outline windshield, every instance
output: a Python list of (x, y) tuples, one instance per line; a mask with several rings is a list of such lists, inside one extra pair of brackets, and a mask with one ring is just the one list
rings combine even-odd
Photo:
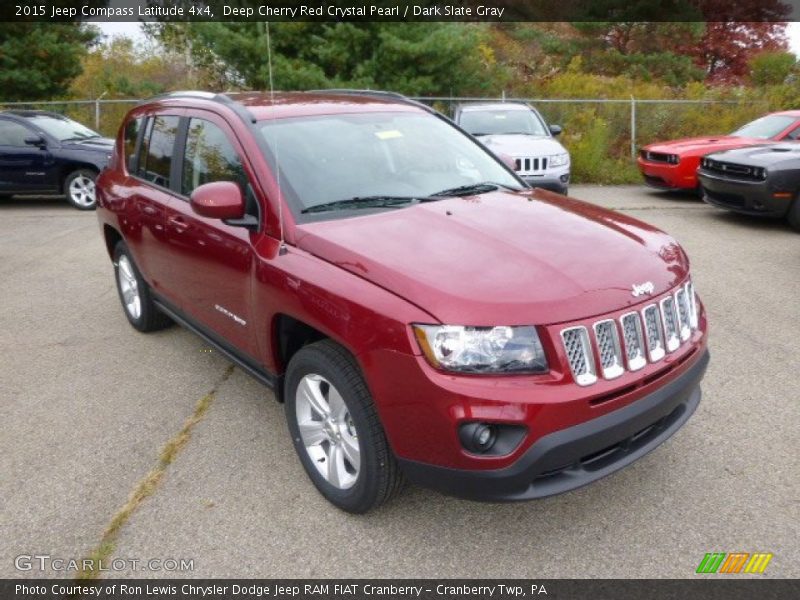
[(730, 135), (761, 139), (769, 139), (779, 134), (797, 120), (795, 117), (783, 115), (770, 115), (754, 120), (735, 131)]
[(484, 110), (465, 110), (461, 112), (459, 123), (461, 127), (473, 135), (522, 134), (545, 136), (549, 135), (544, 123), (533, 110), (505, 109), (488, 109)]
[(425, 197), (453, 188), (487, 182), (519, 189), (522, 184), (485, 150), (446, 122), (427, 113), (370, 113), (332, 115), (274, 120), (260, 123), (260, 130), (274, 161), (279, 163), (282, 188), (299, 212), (309, 212), (310, 207), (356, 198), (383, 197)]
[(39, 115), (28, 118), (28, 121), (35, 126), (59, 141), (78, 140), (100, 137), (98, 133), (84, 126), (79, 123), (65, 117), (56, 117), (44, 115)]

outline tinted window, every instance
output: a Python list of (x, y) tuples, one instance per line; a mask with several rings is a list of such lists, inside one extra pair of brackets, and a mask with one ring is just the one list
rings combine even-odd
[(190, 195), (193, 190), (202, 184), (218, 181), (232, 181), (238, 183), (245, 191), (247, 182), (241, 159), (223, 131), (211, 122), (205, 120), (192, 118), (189, 124), (183, 167), (183, 178), (181, 190), (184, 195)]
[(13, 146), (26, 146), (24, 139), (34, 135), (34, 133), (26, 127), (14, 122), (6, 120), (0, 120), (0, 145)]
[(125, 163), (129, 171), (133, 171), (134, 161), (134, 156), (136, 148), (136, 144), (143, 120), (142, 118), (137, 118), (128, 122), (125, 128), (124, 135), (124, 149)]
[(166, 188), (170, 188), (170, 177), (171, 159), (173, 152), (180, 118), (176, 116), (159, 116), (151, 119), (148, 125), (148, 137), (146, 146), (143, 141), (137, 173), (142, 178), (155, 184)]

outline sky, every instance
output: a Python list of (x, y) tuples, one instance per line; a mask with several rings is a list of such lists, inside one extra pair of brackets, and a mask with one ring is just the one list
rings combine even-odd
[[(144, 39), (139, 23), (131, 22), (105, 22), (94, 24), (98, 25), (105, 35), (112, 37), (116, 35), (124, 35), (139, 40)], [(787, 32), (790, 44), (790, 50), (800, 58), (800, 22), (790, 22), (787, 28)]]

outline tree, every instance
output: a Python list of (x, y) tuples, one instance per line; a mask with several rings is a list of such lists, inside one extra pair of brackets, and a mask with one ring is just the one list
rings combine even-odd
[(79, 98), (96, 98), (105, 93), (108, 97), (136, 98), (145, 97), (173, 89), (195, 87), (187, 66), (182, 56), (144, 45), (135, 45), (133, 41), (126, 37), (115, 37), (109, 43), (97, 46), (84, 57), (82, 63), (82, 74), (73, 81), (70, 90), (72, 96)]
[[(270, 48), (267, 47), (267, 29), (264, 23), (238, 22), (197, 22), (185, 24), (162, 23), (150, 29), (166, 47), (176, 47), (175, 38), (185, 48), (187, 43), (198, 64), (215, 64), (227, 85), (263, 90), (269, 87), (268, 57), (271, 53), (275, 89), (307, 89), (333, 87), (350, 87), (387, 89), (412, 94), (480, 93), (498, 85), (504, 71), (495, 64), (484, 44), (486, 27), (479, 24), (417, 23), (388, 23), (384, 22), (342, 23), (285, 22), (269, 24)], [(182, 28), (182, 37), (175, 36), (176, 27)]]
[(96, 28), (78, 23), (6, 23), (0, 24), (0, 91), (1, 98), (7, 101), (30, 101), (48, 99), (62, 95), (67, 91), (71, 80), (80, 74), (82, 58), (99, 37), (100, 33)]
[(758, 86), (781, 84), (785, 82), (795, 68), (797, 59), (793, 53), (789, 52), (762, 52), (754, 57), (749, 61), (750, 75), (751, 82)]
[(715, 21), (706, 23), (706, 30), (699, 43), (683, 48), (682, 52), (692, 57), (696, 65), (705, 70), (707, 83), (719, 84), (740, 83), (749, 75), (749, 60), (754, 54), (766, 51), (784, 51), (789, 48), (785, 32), (786, 22), (721, 22)]

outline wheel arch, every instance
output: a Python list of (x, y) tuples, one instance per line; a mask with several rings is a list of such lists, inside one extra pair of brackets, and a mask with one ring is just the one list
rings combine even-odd
[(110, 258), (113, 258), (115, 248), (118, 243), (123, 240), (122, 236), (118, 230), (107, 223), (103, 225), (103, 234), (106, 247)]

